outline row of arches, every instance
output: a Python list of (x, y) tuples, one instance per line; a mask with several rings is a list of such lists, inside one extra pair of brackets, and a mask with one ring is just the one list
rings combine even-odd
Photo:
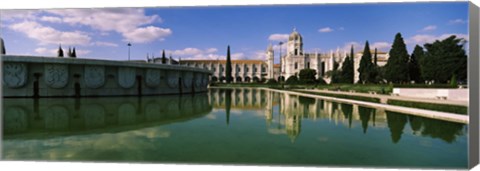
[[(245, 77), (240, 77), (238, 76), (233, 78), (233, 82), (237, 82), (238, 83), (243, 82), (247, 83), (254, 82), (265, 82), (266, 80), (266, 78), (261, 78), (256, 76), (252, 77), (247, 76)], [(226, 77), (222, 76), (223, 77), (212, 76), (211, 78), (211, 82), (224, 82), (226, 81)]]

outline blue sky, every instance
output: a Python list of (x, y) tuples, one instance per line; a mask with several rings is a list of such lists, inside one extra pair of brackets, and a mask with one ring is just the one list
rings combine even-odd
[[(350, 45), (355, 45), (355, 50), (362, 50), (367, 39), (372, 46), (388, 52), (396, 32), (402, 33), (410, 53), (415, 45), (445, 38), (453, 34), (468, 40), (468, 2), (436, 3), (386, 3), (354, 4), (294, 5), (231, 6), (215, 7), (107, 8), (85, 9), (31, 10), (1, 10), (1, 36), (5, 41), (8, 54), (48, 56), (55, 56), (60, 42), (65, 51), (69, 46), (76, 47), (79, 58), (90, 58), (120, 60), (126, 60), (128, 56), (127, 42), (132, 42), (131, 59), (146, 59), (147, 53), (160, 56), (163, 48), (176, 59), (222, 59), (226, 54), (226, 46), (231, 45), (233, 59), (265, 59), (264, 53), (269, 43), (276, 45), (280, 41), (284, 41), (294, 27), (303, 37), (305, 51), (327, 53), (338, 48), (342, 50), (349, 49)], [(275, 45), (275, 51), (278, 52), (279, 47)]]

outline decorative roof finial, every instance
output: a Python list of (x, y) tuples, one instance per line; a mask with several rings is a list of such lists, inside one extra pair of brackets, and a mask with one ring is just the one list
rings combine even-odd
[(294, 25), (293, 31), (296, 32), (296, 27)]

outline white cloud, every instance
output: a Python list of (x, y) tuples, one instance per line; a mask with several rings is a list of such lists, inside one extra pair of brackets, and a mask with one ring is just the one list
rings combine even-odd
[[(202, 49), (190, 47), (186, 48), (177, 50), (165, 50), (166, 55), (168, 58), (171, 54), (173, 58), (181, 58), (182, 60), (186, 59), (193, 60), (218, 60), (216, 59), (222, 60), (226, 59), (226, 51), (222, 54), (218, 54), (218, 50), (215, 48), (210, 48)], [(265, 52), (263, 51), (260, 53), (263, 53), (263, 56), (259, 56), (262, 54), (256, 52), (260, 52), (261, 51), (254, 51), (252, 54), (248, 53), (248, 56), (246, 53), (242, 52), (237, 52), (235, 53), (231, 52), (231, 60), (248, 59), (265, 59)], [(162, 53), (160, 50), (160, 54)]]
[(124, 36), (124, 41), (130, 41), (134, 43), (147, 43), (156, 40), (162, 41), (173, 32), (170, 29), (153, 26), (145, 26), (147, 25), (162, 21), (160, 17), (157, 15), (146, 16), (143, 9), (133, 8), (110, 8), (108, 9), (78, 9), (46, 10), (45, 12), (57, 15), (63, 17), (63, 22), (73, 25), (84, 25), (103, 32), (115, 31)]
[[(34, 50), (37, 54), (42, 55), (52, 56), (56, 56), (58, 52), (58, 48), (52, 49), (48, 49), (44, 47), (39, 47)], [(82, 50), (76, 49), (75, 51), (77, 55), (77, 57), (85, 55), (90, 53), (92, 51), (88, 50)], [(69, 48), (62, 47), (62, 51), (63, 49), (65, 56), (68, 49)]]
[(234, 53), (232, 54), (231, 55), (231, 59), (234, 60), (245, 59), (245, 57), (244, 53)]
[(385, 52), (389, 51), (390, 47), (391, 49), (391, 44), (387, 42), (375, 42), (369, 46), (371, 47), (369, 48), (374, 49), (376, 48), (380, 51), (384, 51)]
[(40, 48), (36, 48), (34, 51), (39, 54), (54, 54), (55, 52), (52, 53), (52, 51), (47, 49), (48, 48), (44, 48), (42, 47)]
[(353, 44), (354, 49), (354, 53), (361, 51), (363, 51), (364, 45), (354, 41), (352, 41), (350, 42), (345, 43), (343, 47), (342, 46), (340, 50), (343, 51), (341, 52), (346, 51), (348, 55), (349, 53), (350, 55), (351, 48)]
[(42, 21), (50, 22), (55, 23), (61, 23), (62, 21), (62, 19), (58, 17), (48, 16), (43, 16), (39, 19)]
[(77, 55), (77, 57), (82, 57), (82, 56), (90, 53), (92, 51), (88, 50), (80, 50), (76, 49), (75, 51)]
[(468, 22), (465, 20), (460, 19), (456, 19), (454, 20), (450, 20), (449, 23), (452, 24), (464, 24)]
[(92, 45), (99, 46), (115, 47), (118, 47), (118, 44), (109, 42), (95, 41), (97, 42), (92, 43)]
[[(259, 60), (266, 60), (266, 55), (265, 51), (264, 51), (258, 50), (260, 51), (254, 51), (250, 59)], [(275, 58), (278, 58), (276, 55)]]
[[(345, 51), (348, 53), (346, 54), (350, 54), (352, 44), (354, 48), (354, 53), (360, 52), (364, 50), (365, 42), (361, 43), (353, 41), (352, 42), (348, 42), (344, 44), (344, 46), (340, 48), (340, 52), (342, 53)], [(378, 51), (388, 52), (389, 51), (391, 47), (391, 43), (387, 42), (372, 42), (374, 43), (369, 42), (369, 46), (371, 50), (374, 50), (376, 47)]]
[[(221, 59), (225, 58), (225, 55), (219, 55), (215, 53), (215, 52), (219, 51), (215, 48), (208, 48), (204, 50), (197, 48), (187, 47), (189, 48), (186, 48), (178, 50), (166, 50), (165, 52), (167, 56), (171, 55), (175, 58), (181, 57), (183, 59)], [(162, 53), (161, 51), (160, 54)]]
[(3, 21), (11, 21), (15, 19), (30, 20), (34, 19), (36, 14), (39, 11), (33, 10), (0, 10), (0, 19)]
[(91, 39), (91, 38), (84, 33), (79, 31), (69, 32), (65, 32), (57, 30), (53, 28), (44, 26), (36, 22), (30, 21), (24, 21), (19, 23), (13, 24), (7, 27), (15, 31), (20, 32), (24, 34), (29, 38), (37, 40), (41, 45), (50, 44), (78, 45), (88, 45)]
[(168, 36), (172, 34), (172, 32), (170, 29), (166, 29), (153, 26), (147, 26), (149, 27), (137, 28), (131, 31), (123, 33), (124, 38), (125, 37), (124, 41), (128, 42), (137, 43), (147, 43), (156, 40), (164, 41), (164, 37)]
[(318, 30), (319, 32), (324, 33), (335, 31), (333, 29), (329, 27), (324, 27), (326, 28), (322, 28)]
[(289, 35), (287, 34), (271, 34), (268, 39), (272, 41), (284, 41), (288, 40)]
[(218, 51), (218, 49), (214, 48), (210, 48), (206, 50), (206, 53), (214, 53)]
[(468, 42), (468, 35), (464, 34), (450, 33), (448, 34), (443, 34), (438, 36), (434, 35), (426, 34), (421, 34), (415, 35), (407, 39), (406, 42), (408, 44), (417, 44), (422, 45), (426, 43), (431, 43), (437, 40), (442, 40), (447, 38), (451, 36), (451, 35), (455, 35), (458, 37), (456, 38), (461, 38), (467, 40)]
[(433, 25), (430, 25), (425, 27), (420, 31), (425, 31), (423, 32), (428, 31), (432, 31), (437, 29), (437, 26)]

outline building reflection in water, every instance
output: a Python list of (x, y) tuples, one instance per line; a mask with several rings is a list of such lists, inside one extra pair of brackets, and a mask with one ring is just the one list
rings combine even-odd
[(213, 109), (208, 100), (208, 94), (199, 94), (182, 96), (174, 95), (170, 96), (148, 97), (97, 98), (65, 99), (3, 99), (3, 126), (4, 134), (7, 138), (13, 135), (43, 133), (47, 132), (51, 135), (61, 132), (67, 132), (71, 133), (89, 131), (94, 130), (106, 132), (110, 130), (118, 131), (124, 129), (128, 130), (143, 127), (153, 126), (164, 123), (168, 123), (200, 117), (210, 112)]
[[(403, 135), (408, 122), (414, 135), (438, 138), (446, 142), (450, 143), (454, 142), (457, 136), (465, 135), (464, 124), (443, 121), (392, 112), (381, 109), (370, 108), (356, 105), (339, 103), (306, 97), (301, 96), (278, 93), (270, 91), (251, 88), (242, 88), (240, 89), (211, 89), (209, 92), (209, 102), (215, 108), (226, 109), (227, 120), (225, 121), (228, 125), (231, 121), (229, 115), (231, 109), (243, 109), (260, 110), (265, 111), (265, 117), (267, 129), (273, 128), (284, 131), (293, 143), (301, 132), (301, 124), (303, 119), (312, 120), (326, 120), (331, 122), (336, 125), (342, 125), (351, 129), (361, 129), (362, 134), (368, 134), (369, 127), (375, 127), (381, 129), (389, 129), (392, 143), (398, 143)], [(278, 112), (273, 111), (278, 107)]]

